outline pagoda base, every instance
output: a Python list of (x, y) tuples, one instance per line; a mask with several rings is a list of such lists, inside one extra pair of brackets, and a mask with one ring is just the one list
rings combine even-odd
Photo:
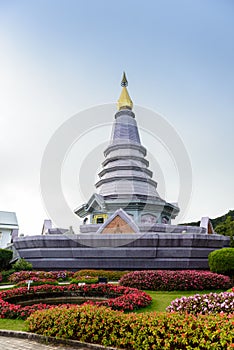
[(24, 258), (32, 264), (34, 269), (39, 270), (66, 270), (93, 269), (133, 270), (150, 269), (208, 269), (208, 254), (214, 250), (229, 246), (229, 237), (215, 234), (183, 233), (142, 233), (136, 234), (91, 234), (69, 235), (52, 235), (23, 237), (17, 238), (14, 242), (14, 247), (21, 258)]

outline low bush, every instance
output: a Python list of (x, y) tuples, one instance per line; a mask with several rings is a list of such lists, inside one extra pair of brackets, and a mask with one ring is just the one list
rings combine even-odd
[(32, 270), (32, 264), (25, 260), (26, 259), (21, 258), (15, 262), (12, 266), (15, 271), (25, 271)]
[(198, 294), (193, 296), (178, 298), (172, 301), (170, 305), (165, 309), (169, 312), (174, 312), (198, 314), (221, 313), (219, 312), (228, 313), (234, 313), (234, 292), (224, 292), (222, 293), (211, 293), (202, 295)]
[[(32, 298), (43, 298), (43, 296), (49, 297), (58, 295), (71, 296), (76, 296), (85, 298), (86, 302), (91, 304), (95, 304), (99, 306), (105, 305), (115, 310), (130, 311), (147, 306), (152, 302), (152, 298), (146, 293), (133, 288), (123, 287), (115, 285), (107, 284), (84, 285), (80, 286), (72, 284), (71, 285), (65, 286), (46, 285), (30, 287), (29, 291), (27, 287), (23, 287), (7, 290), (0, 292), (0, 318), (8, 317), (9, 318), (15, 318), (22, 317), (22, 312), (27, 310), (27, 316), (30, 311), (38, 308), (37, 303), (30, 308), (28, 307), (24, 308), (19, 305), (12, 304), (11, 300), (19, 302), (21, 296), (28, 296), (29, 301), (34, 299)], [(96, 298), (104, 298), (108, 300), (93, 302), (95, 301), (89, 301), (89, 297)], [(53, 306), (47, 305), (47, 309)]]
[(80, 270), (76, 272), (75, 272), (73, 277), (76, 279), (81, 279), (84, 277), (104, 277), (108, 279), (110, 281), (117, 281), (123, 276), (129, 272), (127, 271), (119, 271), (101, 270)]
[(115, 347), (122, 349), (141, 350), (147, 350), (151, 349), (160, 350), (172, 350), (197, 349), (201, 350), (210, 349), (224, 349), (229, 350), (233, 349), (234, 344), (233, 339), (233, 330), (234, 314), (230, 315), (225, 314), (209, 315), (200, 315), (196, 316), (187, 314), (171, 313), (154, 313), (136, 314), (132, 313), (126, 314), (103, 307), (98, 308), (91, 305), (85, 305), (81, 307), (74, 306), (68, 309), (57, 308), (36, 312), (29, 317), (26, 322), (28, 331), (46, 336), (50, 336), (67, 339), (73, 339), (85, 342)]
[(163, 270), (152, 270), (150, 271), (139, 271), (131, 272), (123, 276), (120, 281), (120, 285), (141, 289), (148, 290), (163, 290), (167, 291), (180, 290), (204, 290), (221, 289), (225, 290), (231, 287), (231, 282), (230, 277), (206, 271), (186, 270), (177, 271)]
[(213, 272), (225, 274), (230, 276), (234, 276), (234, 248), (221, 248), (223, 249), (216, 250), (210, 253), (208, 257), (209, 266), (211, 271)]
[(9, 281), (13, 283), (17, 283), (21, 281), (30, 280), (34, 278), (47, 279), (55, 279), (59, 281), (65, 281), (72, 277), (73, 276), (73, 272), (67, 271), (55, 271), (51, 272), (41, 271), (19, 271), (21, 272), (16, 272), (12, 273), (9, 277)]
[(10, 275), (11, 275), (16, 271), (13, 269), (9, 269), (11, 270), (5, 270), (1, 271), (2, 277), (2, 282), (8, 283), (9, 281), (10, 283), (9, 279)]

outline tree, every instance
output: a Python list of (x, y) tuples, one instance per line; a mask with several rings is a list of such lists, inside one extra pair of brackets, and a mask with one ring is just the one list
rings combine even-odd
[(231, 216), (227, 216), (226, 220), (223, 222), (219, 224), (215, 227), (215, 233), (216, 231), (219, 235), (220, 234), (227, 236), (230, 236), (230, 246), (233, 247), (234, 247), (234, 221)]
[(13, 255), (12, 251), (7, 249), (0, 249), (0, 270), (3, 270), (9, 267), (10, 260), (12, 259), (12, 255)]

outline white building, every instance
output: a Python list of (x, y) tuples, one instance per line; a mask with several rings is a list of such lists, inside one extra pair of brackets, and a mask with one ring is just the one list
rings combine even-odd
[(0, 248), (7, 248), (7, 247), (12, 241), (12, 239), (18, 236), (18, 228), (19, 230), (16, 214), (15, 212), (10, 212), (0, 211)]

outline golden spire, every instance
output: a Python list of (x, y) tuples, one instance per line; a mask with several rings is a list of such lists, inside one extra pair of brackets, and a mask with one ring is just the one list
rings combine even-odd
[(123, 75), (121, 83), (122, 89), (122, 91), (117, 104), (118, 108), (118, 110), (125, 109), (129, 109), (131, 110), (133, 106), (133, 103), (130, 97), (127, 89), (128, 83), (125, 72), (123, 72)]

